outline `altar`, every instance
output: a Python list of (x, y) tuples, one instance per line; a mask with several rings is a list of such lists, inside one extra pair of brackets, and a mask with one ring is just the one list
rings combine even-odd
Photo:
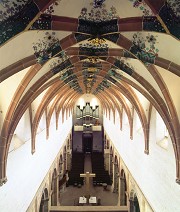
[(89, 204), (94, 205), (98, 204), (97, 203), (97, 198), (95, 197), (90, 197), (89, 200)]
[(83, 196), (84, 197), (79, 197), (79, 205), (83, 205), (81, 206), (86, 205), (97, 205), (97, 198), (95, 197), (90, 197), (88, 200), (87, 198)]
[(83, 196), (84, 197), (79, 197), (79, 204), (86, 204), (87, 202), (87, 198)]

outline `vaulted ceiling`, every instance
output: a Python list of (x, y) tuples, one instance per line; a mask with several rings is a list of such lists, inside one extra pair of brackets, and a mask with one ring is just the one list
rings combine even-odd
[[(71, 112), (76, 101), (83, 93), (93, 94), (99, 99), (105, 112), (112, 111), (115, 116), (115, 108), (121, 117), (123, 109), (128, 117), (130, 128), (130, 135), (132, 139), (133, 119), (133, 110), (137, 112), (143, 128), (145, 143), (145, 153), (149, 155), (149, 126), (152, 107), (156, 109), (162, 118), (170, 134), (175, 154), (177, 169), (177, 182), (180, 182), (180, 133), (179, 129), (180, 109), (180, 96), (178, 92), (180, 80), (180, 46), (179, 42), (180, 36), (180, 4), (175, 0), (78, 0), (30, 0), (1, 0), (0, 5), (0, 76), (1, 118), (0, 125), (1, 129), (0, 146), (0, 176), (2, 184), (6, 179), (6, 167), (8, 152), (12, 137), (17, 125), (27, 109), (31, 110), (32, 136), (32, 152), (35, 152), (35, 138), (39, 122), (43, 113), (46, 112), (47, 122), (47, 133), (53, 111), (58, 115), (61, 110)], [(32, 103), (38, 99), (39, 107), (32, 113)], [(10, 93), (7, 98), (6, 93)]]

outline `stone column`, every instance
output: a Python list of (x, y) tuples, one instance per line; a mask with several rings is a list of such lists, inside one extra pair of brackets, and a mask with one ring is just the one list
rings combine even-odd
[(126, 181), (125, 183), (125, 178), (121, 177), (120, 180), (120, 205), (122, 206), (126, 205), (125, 202), (126, 204), (126, 200), (125, 197), (126, 199), (125, 190), (126, 189), (125, 186)]
[(118, 167), (117, 163), (114, 163), (114, 168), (113, 173), (114, 177), (113, 175), (114, 182), (113, 187), (114, 187), (113, 191), (114, 193), (118, 193), (118, 189), (119, 185), (118, 186), (119, 178)]
[(44, 207), (43, 205), (44, 212), (48, 212), (49, 211), (48, 206), (49, 204), (48, 203), (49, 199), (45, 199), (44, 202)]
[(109, 158), (109, 151), (110, 150), (106, 149), (104, 151), (104, 162), (105, 170), (109, 172), (109, 161), (110, 163)]
[(52, 207), (51, 206), (51, 174), (52, 171), (49, 172), (49, 178), (48, 176), (49, 180), (48, 178), (49, 182), (49, 190), (50, 192), (48, 192), (49, 198), (48, 204), (48, 208)]
[(63, 169), (64, 168), (63, 174), (64, 173), (65, 173), (67, 169), (67, 154), (64, 154), (63, 161), (64, 165)]
[(120, 193), (121, 189), (120, 191), (121, 186), (120, 188), (121, 185), (120, 180), (120, 176), (118, 179), (118, 204), (116, 205), (120, 206), (120, 199), (121, 191)]
[(67, 170), (70, 171), (71, 170), (71, 166), (72, 154), (72, 150), (68, 150), (67, 153)]
[(56, 184), (57, 198), (57, 205), (59, 205), (59, 175), (57, 175), (56, 180), (57, 181)]
[(131, 197), (129, 200), (129, 212), (135, 212), (134, 209), (134, 201)]
[(111, 154), (110, 153), (109, 162), (109, 173), (112, 178), (113, 181), (113, 160), (112, 162), (113, 158)]
[(113, 182), (112, 185), (112, 192), (115, 192), (115, 166), (113, 162), (111, 160), (112, 165), (111, 163), (111, 168), (110, 172), (112, 177)]

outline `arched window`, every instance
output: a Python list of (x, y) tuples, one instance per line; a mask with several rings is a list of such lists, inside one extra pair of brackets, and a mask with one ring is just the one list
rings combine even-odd
[(132, 212), (140, 212), (139, 202), (137, 197), (136, 193), (134, 193), (133, 189), (130, 194), (130, 200), (129, 198), (130, 205), (129, 203), (130, 209), (129, 211)]
[(127, 192), (126, 178), (124, 170), (122, 168), (120, 178), (120, 205), (123, 206), (127, 205), (127, 199), (126, 190)]
[(136, 123), (135, 122), (136, 128), (136, 132), (139, 134), (143, 134), (143, 129), (142, 124), (140, 120), (138, 115), (137, 114), (138, 113), (134, 113), (136, 114)]
[(66, 171), (66, 155), (67, 157), (66, 145), (64, 148), (63, 155), (64, 169), (64, 174)]
[(51, 193), (52, 191), (51, 196), (51, 205), (53, 206), (57, 206), (57, 194), (58, 196), (57, 187), (57, 172), (55, 168), (52, 176), (51, 187)]
[(114, 182), (114, 192), (117, 193), (119, 192), (119, 169), (117, 156), (115, 154), (114, 163), (114, 180), (113, 178)]
[(113, 179), (113, 152), (112, 147), (111, 145), (110, 152), (110, 169), (109, 173), (112, 181)]
[(158, 145), (164, 149), (167, 149), (168, 147), (168, 138), (169, 136), (168, 131), (165, 124), (164, 123), (164, 122), (158, 112), (156, 112), (156, 141), (157, 145)]
[(60, 157), (59, 164), (59, 168), (60, 178), (63, 173), (63, 158), (61, 154)]
[(39, 212), (48, 212), (49, 211), (48, 208), (48, 200), (49, 202), (48, 192), (47, 188), (45, 188), (42, 194), (40, 205), (39, 210)]

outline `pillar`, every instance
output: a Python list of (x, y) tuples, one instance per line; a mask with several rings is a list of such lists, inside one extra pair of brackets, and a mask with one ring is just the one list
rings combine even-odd
[(120, 179), (120, 205), (122, 206), (127, 205), (126, 197), (126, 193), (124, 192), (126, 192), (126, 188), (125, 184), (126, 182), (125, 181), (126, 179), (122, 177)]
[(72, 150), (68, 150), (67, 153), (67, 170), (70, 171), (71, 169), (71, 164), (72, 154)]
[(130, 198), (129, 201), (129, 212), (135, 212), (134, 209), (134, 202), (133, 198)]

